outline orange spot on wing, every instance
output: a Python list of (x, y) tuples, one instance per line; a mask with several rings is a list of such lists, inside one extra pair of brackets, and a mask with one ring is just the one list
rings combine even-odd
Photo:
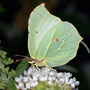
[(56, 42), (59, 42), (61, 40), (58, 38), (56, 38)]
[(35, 31), (36, 34), (38, 34), (38, 31)]

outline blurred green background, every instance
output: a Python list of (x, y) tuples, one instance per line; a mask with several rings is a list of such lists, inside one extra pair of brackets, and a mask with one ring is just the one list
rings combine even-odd
[[(56, 16), (60, 17), (62, 20), (71, 22), (78, 30), (81, 35), (84, 39), (84, 41), (90, 48), (90, 4), (89, 0), (0, 0), (0, 38), (1, 42), (0, 45), (0, 49), (4, 50), (8, 52), (8, 56), (13, 58), (14, 59), (15, 59), (14, 55), (17, 54), (24, 55), (28, 55), (27, 43), (28, 33), (28, 28), (27, 30), (28, 22), (28, 18), (30, 14), (30, 13), (35, 7), (43, 2), (46, 3), (46, 7), (50, 12)], [(90, 56), (87, 52), (85, 48), (81, 43), (80, 46), (80, 47), (76, 58), (68, 63), (68, 65), (72, 66), (77, 69), (77, 73), (76, 74), (74, 68), (73, 70), (69, 67), (65, 66), (64, 68), (62, 67), (57, 67), (57, 69), (74, 72), (73, 75), (77, 77), (77, 78), (80, 82), (79, 90), (90, 90)]]

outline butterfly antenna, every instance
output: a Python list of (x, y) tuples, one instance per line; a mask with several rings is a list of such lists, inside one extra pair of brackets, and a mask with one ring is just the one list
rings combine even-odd
[(89, 54), (90, 54), (90, 50), (86, 43), (83, 41), (81, 41), (81, 43), (86, 49)]
[(16, 63), (22, 60), (24, 60), (24, 58), (20, 59), (18, 59), (14, 62)]
[(14, 56), (26, 57), (28, 56), (26, 56), (17, 54)]

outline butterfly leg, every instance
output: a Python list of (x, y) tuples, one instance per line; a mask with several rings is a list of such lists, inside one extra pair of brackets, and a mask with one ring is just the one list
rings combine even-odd
[(50, 68), (45, 62), (45, 66), (51, 70), (52, 70), (51, 66)]

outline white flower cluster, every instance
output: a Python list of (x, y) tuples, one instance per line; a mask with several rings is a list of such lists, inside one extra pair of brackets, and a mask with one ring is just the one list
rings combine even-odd
[(31, 89), (37, 85), (42, 81), (46, 81), (49, 83), (47, 84), (54, 85), (52, 84), (57, 83), (61, 85), (62, 85), (66, 84), (64, 85), (70, 85), (68, 86), (72, 87), (72, 89), (74, 89), (76, 88), (74, 87), (79, 85), (79, 81), (78, 80), (77, 82), (75, 77), (71, 78), (72, 76), (72, 74), (68, 72), (69, 73), (63, 72), (59, 72), (59, 73), (53, 69), (48, 68), (46, 67), (42, 67), (40, 70), (40, 72), (36, 67), (32, 66), (34, 67), (30, 67), (27, 71), (24, 71), (24, 74), (17, 78), (15, 78), (16, 85), (17, 89), (26, 90)]

